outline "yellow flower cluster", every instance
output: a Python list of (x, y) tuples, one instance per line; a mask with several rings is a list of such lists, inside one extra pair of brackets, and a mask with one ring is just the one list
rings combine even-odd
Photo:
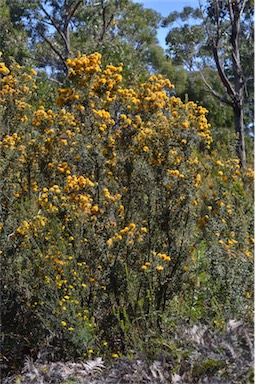
[(135, 105), (139, 103), (140, 99), (139, 99), (137, 94), (133, 88), (124, 89), (120, 88), (119, 87), (117, 91), (120, 96), (120, 100), (123, 102), (131, 103), (127, 105), (133, 104)]
[(116, 67), (112, 65), (108, 65), (101, 75), (101, 76), (97, 77), (94, 82), (91, 88), (93, 92), (90, 94), (93, 95), (101, 95), (105, 93), (105, 101), (110, 103), (116, 100), (116, 94), (114, 94), (114, 92), (122, 81), (122, 76), (121, 74), (123, 65), (121, 64), (120, 66)]
[(9, 105), (9, 107), (12, 111), (13, 120), (20, 121), (24, 124), (28, 119), (27, 115), (31, 109), (31, 105), (33, 90), (36, 89), (35, 79), (32, 77), (33, 73), (28, 74), (24, 72), (24, 68), (19, 65), (14, 63), (8, 69), (4, 63), (0, 63), (0, 73), (4, 76), (1, 76), (0, 101), (3, 105)]
[(23, 221), (20, 226), (16, 229), (16, 232), (21, 235), (24, 236), (29, 233), (30, 225), (30, 224), (27, 220), (23, 220)]
[(92, 74), (96, 73), (101, 72), (101, 68), (100, 66), (102, 57), (100, 53), (96, 52), (88, 56), (79, 54), (77, 55), (79, 56), (73, 59), (67, 59), (66, 63), (70, 68), (69, 73), (69, 77), (70, 79), (79, 78), (80, 80), (78, 84), (81, 85), (85, 85), (87, 79), (86, 74)]
[(138, 243), (143, 241), (142, 233), (143, 234), (147, 233), (147, 229), (146, 227), (142, 227), (135, 232), (136, 228), (137, 227), (135, 223), (130, 223), (130, 225), (125, 227), (114, 234), (115, 235), (106, 241), (108, 247), (112, 247), (113, 243), (122, 239), (125, 238), (126, 240), (127, 245), (132, 246), (134, 243), (134, 237), (137, 236)]
[(6, 75), (10, 73), (10, 71), (5, 65), (3, 62), (0, 62), (0, 73)]
[(108, 188), (104, 188), (103, 191), (104, 195), (106, 199), (114, 202), (120, 199), (121, 199), (122, 195), (118, 193), (114, 195), (113, 195), (109, 192)]
[(148, 269), (151, 265), (151, 263), (149, 262), (147, 262), (143, 265), (142, 265), (141, 269), (144, 271)]
[(78, 100), (79, 100), (79, 96), (75, 91), (70, 88), (63, 88), (65, 89), (60, 89), (58, 90), (59, 96), (56, 100), (56, 105), (60, 107), (61, 107), (68, 102), (72, 102)]
[(21, 137), (16, 133), (12, 134), (14, 135), (6, 135), (3, 140), (4, 141), (0, 142), (0, 145), (2, 149), (8, 149), (12, 150), (16, 148), (17, 144), (17, 143), (21, 141)]
[[(198, 139), (202, 140), (208, 149), (212, 140), (209, 129), (209, 125), (205, 117), (207, 110), (202, 107), (198, 107), (194, 102), (184, 103), (175, 96), (169, 97), (168, 93), (173, 87), (170, 81), (159, 75), (151, 75), (147, 83), (141, 85), (138, 91), (132, 88), (123, 89), (121, 76), (122, 64), (117, 67), (110, 65), (101, 70), (101, 55), (96, 53), (90, 56), (80, 55), (74, 59), (68, 59), (67, 64), (71, 69), (70, 78), (76, 85), (59, 91), (65, 98), (64, 103), (68, 105), (77, 103), (78, 95), (74, 100), (73, 95), (79, 94), (79, 103), (74, 107), (81, 112), (88, 107), (88, 103), (82, 105), (84, 91), (78, 89), (84, 85), (88, 86), (89, 104), (92, 112), (96, 117), (100, 117), (104, 122), (95, 122), (101, 134), (106, 134), (106, 128), (118, 124), (120, 128), (114, 131), (113, 138), (116, 142), (114, 147), (128, 144), (134, 155), (140, 153), (149, 154), (149, 159), (153, 165), (161, 165), (164, 161), (164, 144), (175, 134), (174, 130), (186, 129), (191, 138), (196, 134)], [(125, 110), (118, 117), (118, 122), (113, 118), (109, 104), (118, 100), (125, 105)], [(180, 145), (188, 145), (187, 133), (180, 132)], [(145, 113), (155, 116), (155, 122), (153, 119), (144, 121), (140, 115)], [(93, 73), (93, 80), (86, 78), (86, 68)], [(127, 130), (132, 131), (132, 140), (127, 143)], [(175, 162), (176, 166), (182, 162), (182, 156), (176, 156)], [(116, 158), (116, 152), (113, 147), (111, 155)], [(108, 155), (109, 151), (104, 148), (104, 155)], [(92, 70), (93, 65), (98, 69)], [(136, 112), (131, 116), (130, 111)], [(119, 85), (115, 90), (115, 84)], [(112, 175), (111, 170), (107, 174)], [(166, 110), (169, 118), (165, 114)]]
[(89, 179), (82, 176), (70, 175), (69, 177), (68, 175), (66, 182), (66, 186), (64, 190), (66, 192), (68, 192), (72, 190), (74, 191), (78, 191), (83, 190), (86, 186), (91, 187), (95, 186), (94, 185), (94, 183), (90, 180)]
[[(171, 261), (171, 257), (164, 253), (158, 253), (154, 251), (153, 250), (152, 255), (155, 257), (159, 258), (159, 259), (168, 263)], [(143, 264), (141, 268), (144, 272), (145, 271), (150, 267), (151, 267), (151, 262), (147, 262)], [(161, 265), (156, 265), (155, 269), (158, 271), (163, 271), (164, 269), (165, 268)]]
[(109, 122), (111, 117), (111, 115), (108, 111), (102, 110), (95, 110), (94, 108), (93, 113), (97, 116), (98, 116), (107, 122)]
[(141, 92), (140, 97), (143, 101), (142, 106), (145, 112), (156, 109), (162, 109), (168, 106), (169, 101), (169, 97), (164, 89), (174, 89), (174, 87), (171, 83), (169, 79), (163, 79), (161, 75), (151, 75), (148, 82), (141, 85)]
[(50, 213), (54, 213), (58, 212), (60, 207), (65, 207), (67, 198), (62, 192), (61, 188), (57, 185), (53, 185), (53, 186), (49, 188), (45, 187), (42, 190), (39, 194), (39, 199), (38, 197), (37, 203), (39, 207), (44, 209), (46, 212)]
[(167, 174), (175, 177), (184, 178), (185, 176), (176, 169), (177, 170), (169, 170), (168, 168), (167, 173)]
[(152, 255), (157, 257), (162, 260), (166, 262), (170, 262), (171, 261), (171, 257), (163, 253), (157, 253), (154, 251), (153, 253), (152, 251)]
[[(57, 170), (61, 173), (65, 173), (66, 175), (70, 175), (71, 171), (70, 172), (70, 168), (67, 162), (63, 162), (61, 163), (57, 166)], [(55, 163), (53, 162), (49, 163), (48, 164), (48, 168), (50, 169), (54, 167)]]
[(55, 115), (52, 110), (45, 111), (45, 110), (44, 106), (40, 106), (38, 110), (35, 113), (34, 111), (34, 116), (32, 121), (32, 125), (38, 127), (36, 126), (40, 126), (44, 121), (47, 125), (48, 128), (48, 126), (52, 127), (54, 123)]
[[(48, 189), (46, 186), (40, 194), (38, 201), (39, 207), (46, 209), (47, 212), (51, 213), (58, 212), (59, 208), (65, 208), (71, 205), (73, 210), (76, 210), (78, 207), (82, 209), (82, 211), (87, 213), (91, 213), (92, 199), (90, 195), (84, 192), (85, 187), (93, 187), (94, 183), (87, 178), (81, 176), (71, 175), (69, 174), (66, 179), (66, 184), (62, 191), (58, 185), (54, 185)], [(96, 213), (96, 206), (93, 206), (93, 213)], [(71, 173), (66, 170), (66, 174)]]

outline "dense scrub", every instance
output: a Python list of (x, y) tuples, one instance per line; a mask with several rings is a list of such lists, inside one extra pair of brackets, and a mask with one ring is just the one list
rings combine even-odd
[(1, 84), (1, 125), (0, 162), (2, 306), (3, 361), (8, 370), (16, 368), (27, 353), (35, 357), (39, 351), (46, 351), (50, 359), (72, 359), (102, 356), (107, 359), (141, 351), (151, 358), (171, 339), (171, 331), (180, 320), (192, 324), (198, 321), (217, 328), (224, 328), (227, 319), (232, 318), (250, 322), (252, 318), (252, 250), (253, 242), (252, 187), (253, 173), (251, 169), (241, 169), (230, 142), (219, 146), (214, 142), (206, 116), (208, 110), (191, 102), (183, 103), (173, 92), (174, 87), (168, 79), (153, 75), (143, 84), (126, 84), (121, 75), (123, 65), (102, 67), (100, 53), (67, 59), (69, 75), (65, 85), (55, 93), (40, 78), (33, 69), (29, 71), (15, 64), (8, 68), (0, 62)]

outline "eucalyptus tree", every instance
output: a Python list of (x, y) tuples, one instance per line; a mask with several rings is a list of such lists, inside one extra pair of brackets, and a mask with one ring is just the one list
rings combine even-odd
[[(124, 77), (141, 77), (156, 65), (153, 52), (160, 49), (157, 38), (157, 30), (162, 20), (162, 16), (153, 10), (144, 8), (141, 4), (135, 3), (131, 0), (20, 0), (17, 4), (16, 0), (8, 0), (12, 13), (20, 16), (13, 19), (14, 23), (23, 23), (24, 28), (30, 36), (30, 49), (37, 62), (37, 66), (45, 69), (59, 79), (64, 79), (69, 71), (66, 65), (66, 59), (80, 51), (88, 54), (98, 50), (103, 56), (103, 60), (114, 63), (125, 62), (124, 71)], [(172, 67), (172, 73), (176, 74), (180, 70)], [(162, 59), (167, 67), (167, 60), (161, 53)]]
[[(248, 114), (251, 114), (251, 107), (253, 96), (253, 89), (252, 85), (253, 75), (253, 43), (254, 39), (253, 22), (253, 8), (251, 0), (215, 0), (213, 1), (203, 1), (198, 9), (187, 7), (180, 13), (173, 12), (164, 20), (163, 25), (171, 27), (166, 39), (169, 48), (168, 52), (174, 63), (183, 64), (190, 70), (199, 70), (207, 88), (214, 97), (232, 108), (234, 117), (234, 125), (237, 136), (236, 150), (241, 166), (245, 166), (246, 159), (245, 144), (244, 113), (248, 104)], [(224, 92), (219, 92), (204, 75), (202, 69), (209, 66), (216, 70), (223, 86)], [(181, 26), (175, 27), (175, 21), (181, 22)]]
[[(71, 0), (22, 0), (17, 3), (15, 0), (8, 0), (11, 11), (13, 24), (23, 23), (24, 28), (30, 36), (30, 49), (36, 60), (38, 66), (44, 68), (46, 67), (54, 69), (58, 72), (64, 72), (66, 75), (68, 71), (66, 64), (66, 60), (70, 55), (72, 47), (72, 33), (75, 27), (75, 19), (76, 13), (80, 12), (83, 7), (88, 5), (86, 1), (78, 0), (73, 1)], [(17, 13), (20, 17), (14, 17)]]

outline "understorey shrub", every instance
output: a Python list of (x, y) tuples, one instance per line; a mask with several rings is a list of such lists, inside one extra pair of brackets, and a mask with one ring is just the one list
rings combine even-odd
[(207, 110), (193, 102), (183, 102), (173, 94), (174, 86), (160, 75), (151, 75), (144, 84), (126, 84), (121, 76), (123, 64), (102, 66), (100, 53), (68, 59), (69, 75), (65, 85), (50, 96), (50, 100), (55, 100), (50, 109), (41, 96), (42, 92), (38, 87), (42, 82), (34, 69), (27, 70), (14, 63), (9, 69), (1, 62), (1, 83), (0, 96), (1, 106), (0, 179), (1, 219), (2, 318), (3, 356), (9, 369), (15, 369), (18, 363), (17, 356), (36, 355), (39, 350), (50, 350), (52, 359), (71, 359), (89, 357), (131, 355), (138, 349), (149, 355), (153, 353), (152, 347), (160, 342), (162, 329), (181, 319), (191, 322), (210, 320), (214, 326), (221, 328), (229, 317), (251, 319), (252, 307), (252, 199), (251, 188), (253, 175), (252, 168), (240, 169), (238, 158), (230, 158), (212, 145), (213, 139), (206, 116)]

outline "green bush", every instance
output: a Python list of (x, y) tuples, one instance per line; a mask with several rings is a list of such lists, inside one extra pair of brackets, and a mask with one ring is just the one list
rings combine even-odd
[(130, 84), (130, 88), (124, 88), (121, 75), (122, 65), (101, 67), (100, 54), (96, 53), (89, 56), (82, 55), (67, 61), (70, 71), (66, 86), (58, 90), (58, 94), (48, 96), (55, 101), (50, 110), (47, 100), (43, 104), (40, 78), (32, 68), (28, 75), (22, 67), (13, 65), (10, 70), (1, 63), (2, 81), (0, 99), (2, 103), (1, 132), (1, 199), (2, 289), (4, 358), (13, 369), (26, 354), (36, 355), (39, 350), (50, 348), (53, 359), (63, 359), (130, 354), (139, 349), (150, 355), (156, 343), (160, 343), (163, 324), (172, 324), (181, 319), (192, 321), (210, 321), (221, 328), (228, 317), (247, 318), (251, 317), (252, 257), (252, 208), (251, 185), (253, 174), (252, 169), (240, 170), (238, 159), (230, 158), (212, 145), (213, 140), (206, 117), (206, 109), (191, 102), (184, 103), (172, 94), (173, 87), (169, 80), (152, 74), (144, 84)]

